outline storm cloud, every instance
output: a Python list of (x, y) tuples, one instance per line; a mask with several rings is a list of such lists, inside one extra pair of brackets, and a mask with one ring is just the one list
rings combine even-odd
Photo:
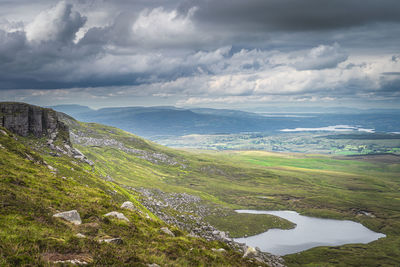
[(333, 103), (337, 101), (355, 102), (388, 100), (391, 104), (399, 100), (400, 44), (400, 2), (396, 0), (334, 0), (330, 1), (310, 0), (257, 0), (241, 1), (237, 0), (127, 1), (87, 0), (53, 1), (43, 0), (34, 2), (22, 0), (18, 1), (0, 1), (0, 100), (11, 100), (29, 101), (39, 104), (46, 102), (69, 103), (85, 98), (86, 104), (100, 103), (99, 99), (115, 105), (135, 104), (206, 105), (250, 105), (277, 102), (295, 103), (304, 102), (320, 102)]
[(332, 0), (328, 1), (314, 0), (306, 0), (302, 1), (294, 0), (250, 0), (246, 1), (236, 0), (225, 0), (215, 1), (209, 0), (203, 1), (195, 0), (189, 4), (182, 4), (183, 11), (186, 6), (194, 5), (199, 6), (199, 12), (196, 13), (196, 19), (214, 25), (232, 28), (236, 28), (259, 31), (259, 30), (306, 31), (318, 31), (357, 26), (371, 23), (382, 22), (400, 22), (400, 2), (396, 0)]

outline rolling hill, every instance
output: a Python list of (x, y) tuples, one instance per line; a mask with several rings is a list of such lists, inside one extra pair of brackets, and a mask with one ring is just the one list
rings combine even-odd
[[(238, 217), (232, 209), (295, 210), (303, 214), (326, 218), (347, 219), (359, 222), (371, 229), (386, 234), (388, 237), (366, 244), (354, 244), (335, 247), (319, 247), (284, 257), (287, 266), (373, 266), (379, 265), (394, 266), (400, 264), (400, 225), (398, 221), (400, 214), (400, 161), (396, 155), (381, 155), (337, 158), (329, 156), (248, 151), (217, 152), (209, 151), (177, 150), (161, 146), (120, 129), (95, 123), (82, 123), (63, 113), (57, 113), (58, 119), (69, 127), (71, 145), (85, 156), (74, 158), (69, 155), (62, 140), (53, 142), (55, 149), (51, 148), (47, 138), (19, 137), (3, 128), (1, 138), (2, 150), (0, 166), (4, 169), (1, 178), (3, 211), (0, 216), (2, 245), (1, 251), (4, 264), (36, 262), (41, 263), (55, 254), (69, 254), (89, 257), (91, 264), (117, 264), (123, 262), (140, 264), (229, 266), (258, 264), (247, 260), (224, 239), (225, 235), (238, 236), (258, 233), (274, 227), (285, 228), (294, 227), (285, 221), (277, 221), (271, 217)], [(76, 227), (52, 217), (58, 211), (79, 210), (84, 224), (98, 223), (98, 230), (87, 230)], [(106, 213), (112, 211), (122, 212), (130, 219), (129, 223), (104, 217)], [(111, 237), (123, 239), (126, 247), (115, 244), (99, 245), (97, 240)], [(119, 206), (129, 200), (136, 205), (136, 211), (126, 211)], [(161, 232), (162, 227), (169, 227), (176, 237)], [(269, 265), (280, 264), (279, 259), (270, 258)], [(86, 239), (76, 239), (77, 232), (90, 237)], [(128, 256), (132, 249), (136, 251), (132, 257)], [(219, 227), (209, 229), (210, 225)]]

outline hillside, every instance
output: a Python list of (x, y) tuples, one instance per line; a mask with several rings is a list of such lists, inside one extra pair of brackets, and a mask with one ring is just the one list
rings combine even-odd
[(117, 107), (94, 110), (84, 106), (72, 105), (51, 106), (57, 111), (63, 112), (83, 122), (93, 122), (113, 126), (146, 138), (154, 140), (158, 137), (169, 136), (180, 136), (192, 134), (230, 134), (256, 132), (280, 134), (282, 129), (311, 128), (327, 127), (334, 125), (347, 125), (376, 130), (380, 132), (400, 132), (400, 124), (398, 120), (398, 111), (393, 110), (377, 113), (368, 111), (348, 113), (343, 114), (342, 112), (332, 113), (322, 111), (317, 113), (273, 113), (279, 110), (266, 114), (260, 114), (236, 110), (201, 108), (188, 109), (172, 107)]
[[(93, 265), (143, 265), (155, 263), (164, 266), (245, 266), (259, 263), (243, 258), (246, 248), (232, 242), (230, 238), (259, 233), (271, 228), (292, 228), (290, 222), (271, 216), (250, 216), (235, 213), (232, 209), (295, 210), (303, 214), (326, 218), (347, 219), (359, 222), (373, 230), (388, 236), (368, 244), (354, 244), (335, 247), (319, 247), (284, 257), (287, 266), (373, 266), (380, 265), (395, 266), (400, 264), (400, 225), (397, 219), (400, 215), (400, 161), (397, 156), (385, 155), (334, 158), (330, 156), (274, 153), (254, 151), (219, 152), (170, 149), (116, 128), (99, 124), (80, 122), (65, 114), (57, 113), (58, 120), (68, 127), (72, 147), (69, 151), (62, 141), (52, 147), (47, 137), (18, 136), (2, 128), (1, 139), (1, 181), (2, 199), (1, 228), (1, 254), (4, 265), (19, 265), (32, 262), (43, 264), (66, 255), (88, 261)], [(56, 212), (77, 210), (82, 217), (82, 226), (75, 226), (53, 217)], [(282, 263), (281, 258), (258, 252), (257, 259), (278, 267)], [(122, 212), (130, 221), (126, 222), (103, 216), (112, 211)], [(123, 244), (99, 244), (99, 239), (122, 238)], [(122, 209), (121, 204), (129, 199), (135, 206), (133, 211)], [(163, 226), (170, 228), (176, 237), (169, 236), (162, 231)], [(77, 233), (85, 235), (84, 239), (76, 238)]]
[[(156, 144), (115, 128), (92, 123), (82, 123), (69, 121), (73, 143), (95, 163), (95, 170), (102, 175), (107, 175), (109, 179), (134, 188), (139, 191), (145, 191), (160, 202), (154, 209), (167, 212), (162, 207), (167, 201), (165, 194), (184, 193), (201, 197), (205, 201), (230, 209), (297, 210), (304, 214), (327, 218), (346, 219), (360, 222), (371, 229), (386, 234), (386, 238), (364, 245), (357, 244), (341, 246), (334, 249), (327, 247), (316, 248), (284, 257), (289, 267), (310, 264), (321, 265), (328, 263), (332, 265), (375, 266), (376, 262), (389, 265), (400, 264), (400, 253), (398, 249), (400, 240), (400, 225), (397, 219), (400, 214), (400, 180), (398, 179), (400, 171), (400, 162), (398, 156), (382, 155), (368, 156), (356, 158), (349, 157), (337, 158), (319, 155), (289, 154), (249, 151), (223, 152), (174, 150)], [(203, 218), (223, 230), (229, 231), (238, 227), (238, 218), (230, 218), (230, 213), (223, 214), (211, 212)]]
[[(46, 135), (35, 136), (30, 132), (24, 137), (10, 131), (4, 127), (0, 127), (0, 243), (0, 266), (49, 266), (74, 264), (100, 266), (256, 266), (264, 264), (243, 256), (243, 254), (220, 241), (211, 241), (192, 235), (172, 225), (167, 224), (158, 218), (137, 200), (143, 197), (140, 193), (101, 178), (92, 162), (88, 161), (81, 152), (70, 146), (68, 137), (61, 141)], [(15, 112), (25, 108), (25, 104), (15, 104), (13, 114), (23, 118), (31, 113)], [(60, 126), (58, 134), (63, 135), (69, 129), (55, 117), (56, 124)], [(25, 121), (21, 120), (14, 125), (24, 125)], [(43, 112), (48, 110), (27, 106)], [(65, 212), (69, 212), (70, 216), (65, 216)], [(2, 109), (2, 115), (13, 116), (5, 114)]]

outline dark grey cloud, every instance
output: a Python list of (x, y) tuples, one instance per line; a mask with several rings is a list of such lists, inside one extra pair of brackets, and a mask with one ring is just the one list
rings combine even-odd
[(389, 75), (396, 76), (400, 76), (400, 72), (383, 72), (382, 75)]
[(359, 26), (365, 24), (380, 22), (400, 22), (400, 2), (396, 0), (331, 0), (327, 1), (319, 0), (307, 0), (303, 1), (295, 0), (250, 0), (246, 1), (238, 0), (221, 0), (217, 1), (211, 0), (195, 0), (182, 4), (181, 9), (184, 10), (193, 5), (200, 6), (199, 10), (196, 14), (196, 19), (212, 27), (213, 26), (255, 31), (265, 30), (266, 31), (274, 30), (285, 31), (312, 31), (327, 30), (348, 27)]
[(177, 99), (182, 103), (227, 103), (267, 101), (281, 97), (288, 101), (318, 101), (322, 99), (329, 101), (345, 97), (355, 99), (365, 96), (383, 96), (389, 98), (398, 98), (398, 76), (400, 72), (399, 48), (400, 38), (400, 1), (388, 0), (375, 1), (369, 0), (251, 0), (247, 1), (231, 0), (212, 1), (208, 0), (68, 0), (57, 2), (50, 0), (30, 1), (26, 0), (0, 1), (0, 90), (9, 97), (18, 88), (18, 97), (34, 92), (35, 97), (42, 97), (43, 91), (55, 97), (76, 96), (119, 100), (137, 97)]

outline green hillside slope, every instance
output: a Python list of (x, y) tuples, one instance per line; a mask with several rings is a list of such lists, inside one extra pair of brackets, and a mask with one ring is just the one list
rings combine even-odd
[[(56, 156), (50, 155), (43, 140), (30, 137), (18, 137), (1, 127), (0, 135), (0, 266), (53, 266), (57, 263), (66, 265), (74, 263), (98, 266), (147, 266), (147, 264), (157, 264), (164, 266), (254, 266), (259, 265), (242, 258), (242, 254), (234, 251), (223, 243), (215, 241), (209, 242), (200, 238), (192, 237), (177, 228), (162, 222), (135, 199), (140, 196), (121, 187), (114, 183), (105, 181), (98, 176), (96, 171), (92, 166), (66, 155)], [(83, 223), (76, 225), (53, 215), (57, 213), (77, 209)], [(104, 216), (113, 211), (123, 213), (129, 221)], [(133, 210), (120, 208), (124, 201), (131, 201), (134, 205)], [(161, 231), (164, 226), (172, 230), (173, 236)], [(223, 252), (214, 249), (224, 248)]]
[[(72, 141), (95, 165), (94, 172), (119, 183), (136, 188), (157, 188), (167, 192), (184, 192), (199, 196), (205, 201), (221, 205), (227, 209), (246, 208), (270, 210), (289, 209), (315, 216), (329, 218), (348, 219), (360, 222), (374, 231), (385, 233), (387, 237), (366, 245), (350, 245), (333, 248), (316, 248), (302, 253), (286, 256), (287, 263), (294, 266), (312, 264), (319, 266), (352, 265), (357, 266), (400, 265), (400, 223), (398, 219), (400, 215), (400, 162), (397, 157), (388, 155), (350, 159), (316, 155), (284, 154), (245, 151), (239, 152), (218, 152), (174, 150), (160, 146), (118, 129), (102, 125), (81, 123), (69, 120), (72, 133)], [(222, 221), (212, 215), (205, 219), (225, 230), (235, 229), (237, 219), (229, 220), (229, 212)]]

